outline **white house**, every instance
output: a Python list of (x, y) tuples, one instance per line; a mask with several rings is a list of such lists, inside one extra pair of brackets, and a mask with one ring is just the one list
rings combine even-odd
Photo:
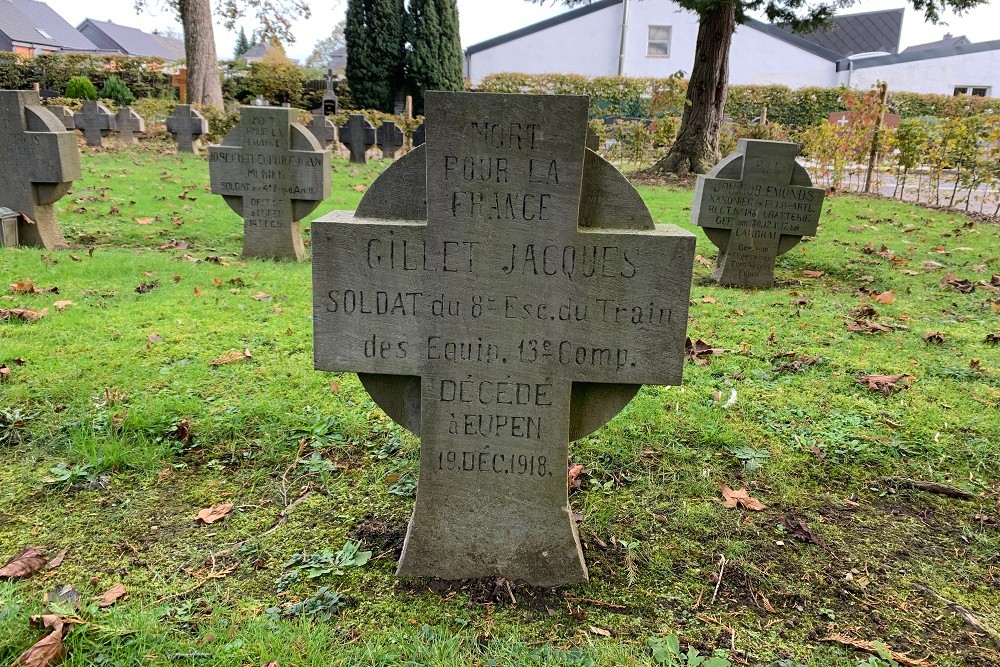
[[(969, 45), (967, 40), (948, 38), (938, 46), (932, 44), (897, 54), (904, 9), (838, 16), (830, 29), (802, 36), (755, 19), (737, 27), (730, 51), (730, 84), (783, 84), (791, 87), (849, 85), (865, 89), (876, 80), (887, 80), (891, 89), (952, 94), (960, 88), (968, 93), (991, 95), (1000, 89), (1000, 41)], [(502, 72), (579, 74), (589, 76), (620, 75), (640, 77), (662, 77), (681, 71), (688, 76), (692, 70), (698, 26), (697, 15), (669, 0), (598, 0), (590, 4), (466, 48), (466, 73), (474, 86), (488, 75)], [(974, 73), (980, 77), (975, 81), (965, 80)]]

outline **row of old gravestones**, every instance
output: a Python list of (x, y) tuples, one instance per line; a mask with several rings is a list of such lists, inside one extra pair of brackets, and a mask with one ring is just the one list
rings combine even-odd
[[(645, 384), (681, 384), (696, 237), (672, 225), (655, 225), (643, 200), (623, 175), (587, 147), (587, 97), (427, 92), (427, 142), (395, 162), (375, 180), (354, 212), (335, 211), (313, 222), (314, 367), (322, 371), (357, 372), (367, 391), (392, 419), (421, 437), (417, 497), (397, 574), (458, 579), (500, 576), (546, 587), (583, 581), (589, 577), (567, 493), (568, 445), (610, 421)], [(773, 274), (773, 257), (816, 229), (823, 195), (795, 162), (794, 145), (743, 140), (738, 149), (698, 182), (693, 218), (720, 248), (717, 277), (759, 283)], [(299, 254), (302, 240), (288, 228), (329, 193), (330, 157), (309, 130), (293, 121), (293, 110), (247, 107), (238, 126), (210, 151), (212, 188), (246, 219), (246, 255)], [(0, 93), (0, 173), (15, 184), (16, 197), (0, 202), (52, 226), (51, 205), (80, 173), (75, 139), (27, 93)], [(48, 202), (49, 218), (37, 213)]]
[[(313, 112), (308, 128), (326, 150), (337, 143), (339, 138), (350, 152), (350, 162), (365, 164), (367, 150), (376, 145), (381, 149), (383, 159), (393, 159), (404, 144), (404, 132), (392, 121), (385, 120), (377, 129), (361, 114), (352, 114), (346, 123), (338, 128), (324, 113), (321, 108)], [(145, 120), (131, 107), (122, 107), (114, 114), (104, 105), (95, 101), (85, 101), (80, 111), (74, 112), (68, 107), (55, 105), (48, 108), (63, 124), (66, 130), (81, 130), (88, 146), (103, 147), (105, 138), (115, 132), (122, 142), (128, 144), (137, 143), (139, 135), (146, 132)], [(208, 121), (190, 105), (177, 105), (173, 113), (166, 120), (167, 130), (176, 138), (179, 152), (198, 153), (201, 136), (208, 133)], [(412, 134), (413, 148), (424, 143), (424, 127), (422, 123)]]

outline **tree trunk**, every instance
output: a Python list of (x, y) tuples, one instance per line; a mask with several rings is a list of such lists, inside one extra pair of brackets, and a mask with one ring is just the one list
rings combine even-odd
[(719, 143), (728, 91), (728, 70), (730, 46), (735, 26), (735, 4), (730, 2), (718, 6), (704, 13), (700, 19), (694, 61), (686, 96), (687, 101), (677, 138), (667, 155), (650, 169), (654, 172), (665, 173), (670, 172), (682, 175), (707, 172), (720, 160)]
[(187, 103), (198, 104), (223, 108), (223, 99), (213, 27), (210, 0), (180, 0), (178, 6), (183, 27), (187, 68)]

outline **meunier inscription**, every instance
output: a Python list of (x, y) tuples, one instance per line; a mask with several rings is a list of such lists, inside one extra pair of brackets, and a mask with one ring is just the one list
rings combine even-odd
[[(315, 361), (318, 368), (416, 379), (419, 424), (408, 424), (421, 436), (420, 473), (416, 504), (398, 571), (400, 575), (451, 578), (501, 576), (547, 586), (583, 580), (587, 575), (568, 502), (565, 477), (574, 383), (638, 384), (645, 382), (680, 382), (694, 237), (676, 228), (615, 229), (613, 219), (586, 229), (579, 226), (584, 169), (587, 98), (576, 97), (444, 93), (427, 93), (427, 143), (420, 148), (426, 177), (426, 220), (386, 220), (336, 211), (313, 224)], [(365, 196), (376, 201), (394, 196), (375, 182)], [(401, 393), (383, 404), (388, 411), (412, 398)], [(415, 162), (404, 158), (389, 169), (403, 169)], [(387, 182), (406, 182), (386, 171)]]
[(823, 189), (809, 187), (811, 182), (804, 169), (795, 162), (797, 146), (791, 143), (750, 140), (741, 140), (735, 153), (724, 160), (707, 175), (698, 178), (691, 218), (705, 229), (709, 238), (720, 250), (712, 277), (722, 285), (772, 286), (776, 256), (790, 249), (804, 236), (816, 234), (824, 195)]

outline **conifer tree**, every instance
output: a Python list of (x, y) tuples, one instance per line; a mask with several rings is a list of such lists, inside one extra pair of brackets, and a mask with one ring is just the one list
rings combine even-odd
[(396, 94), (403, 82), (405, 47), (405, 11), (404, 0), (348, 0), (345, 38), (348, 53), (347, 76), (352, 98), (357, 107), (377, 109), (386, 112), (393, 112)]
[(459, 91), (463, 89), (463, 57), (460, 40), (458, 12), (456, 0), (410, 0), (410, 41), (412, 50), (409, 55), (409, 78), (414, 91), (414, 104), (417, 113), (422, 113), (424, 93), (428, 90)]
[(238, 59), (250, 49), (251, 45), (243, 28), (241, 25), (234, 50), (234, 59)]

